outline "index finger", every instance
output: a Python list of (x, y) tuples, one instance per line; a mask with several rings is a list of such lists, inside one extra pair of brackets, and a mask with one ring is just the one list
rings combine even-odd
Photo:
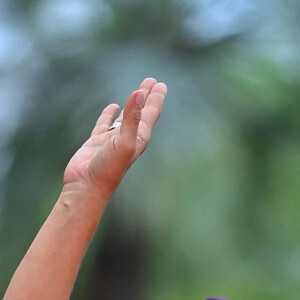
[[(143, 91), (144, 95), (145, 95), (145, 99), (147, 98), (151, 91), (151, 90), (153, 87), (157, 82), (158, 81), (154, 78), (150, 77), (146, 78), (145, 78), (140, 85), (139, 90)], [(122, 122), (123, 118), (123, 114), (124, 110), (122, 110), (119, 115), (115, 122)]]

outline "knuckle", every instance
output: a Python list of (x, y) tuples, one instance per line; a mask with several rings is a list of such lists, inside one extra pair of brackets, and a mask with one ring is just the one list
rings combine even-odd
[(135, 141), (130, 141), (124, 138), (120, 139), (122, 140), (117, 140), (117, 138), (114, 138), (113, 142), (113, 146), (116, 152), (120, 154), (120, 155), (124, 155), (130, 157), (136, 152), (136, 145)]
[(141, 136), (139, 136), (138, 135), (137, 140), (140, 145), (140, 151), (139, 155), (140, 155), (145, 151), (148, 146), (149, 142), (149, 140), (147, 140)]
[(137, 138), (139, 143), (140, 143), (146, 147), (147, 147), (147, 146), (149, 142), (147, 139), (142, 136), (139, 135)]
[(125, 141), (123, 145), (123, 153), (126, 155), (130, 156), (134, 155), (134, 154), (136, 150), (136, 144), (131, 142)]

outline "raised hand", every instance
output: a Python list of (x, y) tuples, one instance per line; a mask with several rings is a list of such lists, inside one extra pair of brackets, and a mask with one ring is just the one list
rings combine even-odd
[(79, 267), (88, 246), (95, 232), (108, 200), (130, 166), (146, 148), (153, 128), (160, 115), (167, 90), (166, 85), (162, 83), (157, 83), (155, 79), (147, 78), (142, 83), (139, 90), (133, 92), (126, 103), (123, 111), (117, 119), (121, 126), (110, 130), (109, 129), (118, 110), (118, 105), (112, 104), (106, 107), (100, 116), (90, 137), (76, 153), (70, 161), (65, 171), (63, 190), (56, 204), (17, 269), (4, 296), (4, 300), (23, 299), (65, 300), (69, 299)]
[(146, 148), (149, 142), (152, 130), (161, 113), (167, 90), (165, 83), (158, 83), (154, 78), (147, 78), (141, 84), (139, 89), (131, 94), (125, 105), (124, 109), (116, 120), (117, 122), (121, 122), (121, 126), (111, 130), (109, 130), (119, 108), (118, 104), (111, 104), (104, 109), (97, 122), (90, 137), (75, 154), (70, 161), (65, 171), (64, 178), (64, 191), (83, 191), (101, 195), (109, 198), (130, 166)]

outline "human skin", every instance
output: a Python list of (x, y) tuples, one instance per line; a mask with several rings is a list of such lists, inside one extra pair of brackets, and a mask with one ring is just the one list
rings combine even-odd
[(154, 78), (146, 78), (141, 84), (139, 90), (132, 93), (126, 103), (123, 111), (116, 120), (122, 122), (121, 127), (108, 131), (120, 107), (116, 104), (111, 104), (104, 109), (97, 122), (89, 138), (74, 155), (65, 169), (62, 191), (56, 204), (25, 255), (14, 275), (4, 296), (4, 300), (50, 299), (63, 300), (69, 299), (81, 262), (98, 225), (109, 200), (128, 169), (145, 150), (149, 142), (152, 130), (160, 115), (167, 92), (167, 86), (163, 83), (158, 83)]

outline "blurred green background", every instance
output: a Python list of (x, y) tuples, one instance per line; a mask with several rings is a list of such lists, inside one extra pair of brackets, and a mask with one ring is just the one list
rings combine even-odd
[(136, 89), (143, 78), (150, 76), (167, 83), (169, 90), (163, 114), (156, 127), (148, 150), (132, 168), (113, 197), (84, 261), (71, 299), (143, 299), (150, 300), (203, 299), (217, 294), (235, 300), (265, 300), (298, 299), (300, 291), (300, 101), (300, 2), (293, 0), (185, 0), (106, 0), (1, 0), (0, 5), (0, 286), (0, 296), (3, 294), (15, 269), (59, 196), (64, 168), (72, 155), (88, 136), (101, 110), (111, 101), (122, 105), (132, 90)]

